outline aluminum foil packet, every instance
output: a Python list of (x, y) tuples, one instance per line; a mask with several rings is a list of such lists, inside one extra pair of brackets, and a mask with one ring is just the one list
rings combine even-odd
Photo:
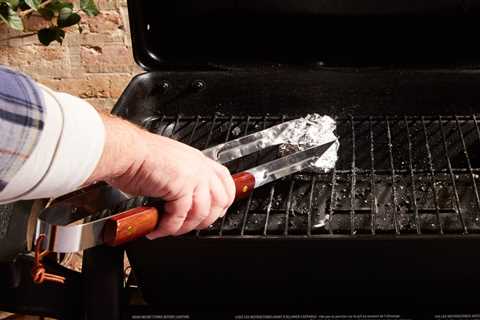
[[(284, 122), (264, 130), (253, 133), (209, 148), (202, 151), (204, 155), (212, 159), (221, 163), (225, 163), (259, 151), (271, 146), (278, 146), (279, 156), (283, 156), (333, 141), (337, 141), (320, 158), (316, 159), (312, 162), (312, 167), (315, 172), (325, 172), (331, 170), (335, 166), (339, 144), (338, 140), (334, 133), (336, 126), (335, 121), (330, 117), (317, 114), (310, 114), (305, 117)], [(238, 127), (233, 129), (232, 133), (233, 135)]]
[(318, 159), (313, 162), (310, 171), (319, 172), (327, 172), (334, 168), (338, 157), (337, 153), (339, 146), (339, 141), (334, 132), (336, 128), (336, 123), (330, 116), (322, 116), (318, 114), (310, 114), (305, 117), (297, 119), (288, 123), (288, 125), (277, 138), (280, 142), (279, 151), (280, 155), (283, 156), (329, 142), (335, 140), (336, 142)]

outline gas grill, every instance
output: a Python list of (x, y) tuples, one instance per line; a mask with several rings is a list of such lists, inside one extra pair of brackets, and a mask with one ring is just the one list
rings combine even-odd
[[(49, 315), (95, 319), (181, 318), (202, 319), (308, 319), (337, 318), (404, 319), (473, 318), (480, 313), (477, 290), (480, 284), (480, 128), (479, 51), (475, 43), (480, 7), (475, 1), (446, 0), (438, 1), (306, 0), (208, 1), (174, 1), (152, 2), (128, 1), (135, 60), (148, 72), (133, 78), (112, 112), (156, 134), (169, 137), (202, 149), (312, 113), (335, 117), (340, 146), (336, 168), (328, 172), (304, 171), (257, 188), (248, 198), (233, 204), (226, 215), (207, 229), (176, 238), (136, 241), (121, 248), (96, 247), (85, 251), (82, 275), (67, 272), (53, 262), (46, 266), (67, 277), (69, 285), (36, 287), (27, 283), (10, 285), (17, 298), (26, 292), (44, 296), (47, 289), (63, 297), (53, 302), (44, 298), (24, 308)], [(279, 157), (278, 147), (271, 147), (227, 164), (232, 174)], [(101, 215), (110, 214), (144, 204), (156, 205), (156, 199), (137, 198)], [(122, 264), (125, 249), (133, 269), (124, 286)]]

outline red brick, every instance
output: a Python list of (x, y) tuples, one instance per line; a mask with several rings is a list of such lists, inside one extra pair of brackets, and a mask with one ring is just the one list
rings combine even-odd
[(99, 98), (93, 98), (91, 99), (86, 99), (86, 101), (87, 101), (93, 105), (97, 110), (100, 110), (106, 112), (110, 112), (116, 102), (116, 100), (109, 98), (103, 98), (105, 99)]
[(49, 26), (49, 21), (46, 20), (42, 17), (38, 15), (31, 15), (29, 18), (24, 20), (25, 21), (24, 26), (26, 30), (31, 31), (37, 31), (41, 29), (45, 28)]
[(110, 79), (111, 83), (110, 92), (110, 97), (115, 98), (116, 98), (120, 97), (126, 87), (131, 80), (133, 75), (129, 74), (120, 74), (118, 75), (112, 76)]
[(131, 48), (123, 44), (117, 44), (109, 44), (102, 47), (96, 46), (82, 46), (80, 54), (81, 54), (81, 61), (85, 71), (91, 73), (101, 73), (124, 72), (132, 72), (135, 67)]
[(102, 11), (99, 15), (92, 17), (85, 17), (84, 20), (87, 25), (90, 32), (95, 33), (108, 33), (123, 27), (121, 17), (119, 13), (115, 11)]
[[(133, 59), (129, 35), (124, 31), (128, 24), (128, 13), (125, 7), (127, 3), (123, 0), (99, 0), (98, 5), (102, 12), (98, 17), (88, 17), (81, 12), (84, 31), (81, 35), (75, 26), (68, 29), (63, 46), (53, 42), (50, 46), (45, 47), (39, 44), (36, 35), (24, 37), (25, 33), (15, 32), (0, 24), (0, 64), (9, 65), (28, 74), (54, 89), (67, 92), (86, 99), (100, 108), (109, 110), (121, 94), (133, 76), (142, 71), (135, 63)], [(26, 22), (29, 29), (40, 29), (44, 22), (36, 17)], [(17, 38), (7, 40), (13, 36)], [(74, 3), (78, 6), (78, 1)]]

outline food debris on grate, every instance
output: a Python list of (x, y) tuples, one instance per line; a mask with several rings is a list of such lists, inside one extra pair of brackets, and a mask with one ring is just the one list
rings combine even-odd
[[(304, 171), (268, 184), (255, 190), (248, 199), (235, 203), (224, 217), (207, 230), (200, 232), (200, 237), (255, 237), (259, 238), (280, 237), (329, 237), (333, 235), (373, 235), (378, 234), (401, 235), (452, 234), (457, 235), (480, 234), (480, 199), (478, 189), (480, 181), (480, 128), (476, 115), (447, 116), (357, 116), (335, 118), (335, 135), (339, 137), (338, 158), (334, 168), (328, 172)], [(257, 132), (297, 118), (278, 115), (235, 115), (177, 116), (163, 116), (150, 127), (152, 131), (189, 144), (199, 149), (204, 149), (236, 138), (234, 130), (241, 136)], [(231, 167), (232, 172), (237, 172), (277, 158), (284, 145), (273, 149), (268, 149), (235, 161)]]

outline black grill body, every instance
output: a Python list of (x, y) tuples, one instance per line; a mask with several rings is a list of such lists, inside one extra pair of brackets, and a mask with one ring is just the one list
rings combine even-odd
[[(373, 70), (288, 68), (264, 71), (256, 69), (248, 70), (185, 72), (150, 72), (134, 79), (113, 112), (155, 132), (190, 144), (200, 149), (312, 112), (336, 116), (340, 141), (339, 159), (335, 171), (319, 174), (304, 172), (259, 188), (250, 198), (232, 206), (225, 218), (206, 230), (179, 238), (137, 242), (128, 246), (128, 254), (144, 297), (151, 308), (160, 313), (196, 313), (212, 312), (220, 318), (245, 313), (315, 313), (370, 312), (412, 314), (418, 317), (442, 313), (477, 312), (475, 288), (480, 282), (478, 246), (479, 242), (477, 190), (478, 152), (479, 139), (475, 106), (477, 74), (466, 71), (383, 68)], [(273, 148), (230, 164), (233, 173), (279, 155)], [(204, 85), (196, 90), (198, 81)], [(162, 90), (166, 82), (169, 90)]]
[[(313, 112), (335, 116), (340, 141), (339, 160), (334, 171), (323, 173), (302, 172), (259, 188), (247, 199), (233, 205), (225, 217), (208, 229), (178, 238), (139, 241), (128, 246), (127, 252), (147, 306), (137, 306), (136, 313), (204, 315), (208, 318), (228, 319), (240, 315), (296, 315), (391, 314), (421, 319), (448, 314), (474, 314), (480, 311), (476, 290), (480, 282), (480, 237), (479, 160), (480, 133), (478, 121), (479, 81), (477, 46), (471, 42), (478, 19), (478, 6), (469, 1), (381, 1), (221, 1), (163, 3), (147, 10), (143, 1), (129, 1), (135, 58), (148, 72), (133, 79), (112, 112), (159, 134), (171, 137), (201, 149)], [(231, 171), (236, 172), (277, 157), (277, 150), (272, 148), (228, 164)]]
[[(302, 172), (256, 189), (250, 197), (233, 205), (226, 216), (208, 229), (177, 238), (138, 241), (125, 247), (134, 273), (124, 291), (122, 284), (122, 250), (100, 247), (85, 251), (83, 274), (71, 276), (74, 281), (57, 305), (46, 305), (41, 313), (35, 303), (21, 311), (68, 318), (107, 319), (132, 318), (170, 318), (174, 315), (205, 319), (245, 319), (252, 315), (320, 319), (320, 315), (361, 317), (373, 314), (391, 318), (439, 319), (451, 316), (479, 314), (478, 290), (480, 283), (480, 174), (479, 51), (476, 44), (480, 7), (474, 0), (408, 1), (341, 0), (161, 1), (128, 1), (135, 58), (147, 72), (132, 79), (112, 112), (153, 132), (202, 149), (313, 112), (335, 117), (340, 141), (339, 160), (334, 171), (323, 173)], [(228, 164), (232, 173), (278, 157), (278, 149), (272, 148)], [(2, 303), (20, 310), (15, 296), (31, 290), (24, 276), (21, 281), (8, 282), (7, 286), (21, 288), (3, 291)], [(26, 247), (26, 242), (14, 242), (1, 252), (9, 260)], [(13, 208), (1, 216), (0, 230), (12, 230)], [(28, 229), (28, 211), (18, 219), (23, 229)]]

